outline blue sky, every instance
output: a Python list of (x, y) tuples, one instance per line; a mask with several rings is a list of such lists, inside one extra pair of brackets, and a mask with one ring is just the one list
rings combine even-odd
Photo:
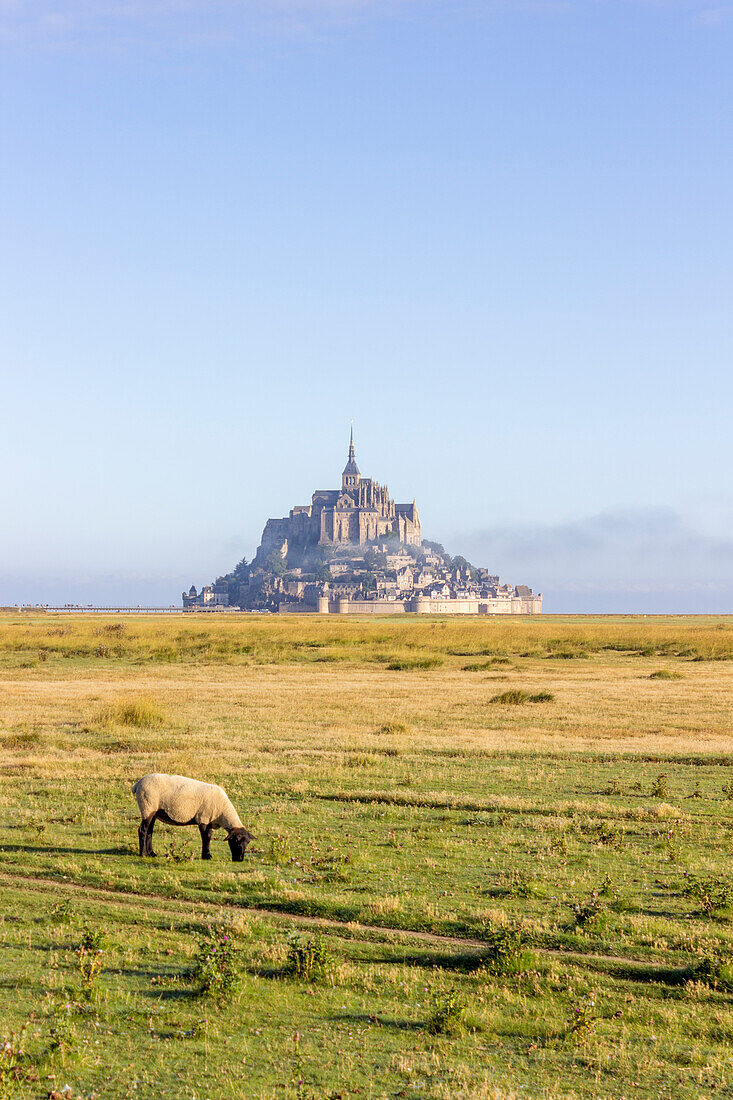
[(361, 470), (420, 507), (425, 536), (546, 594), (547, 611), (733, 611), (733, 505), (731, 447), (733, 252), (733, 3), (464, 0), (0, 0), (0, 139), (3, 248), (0, 275), (3, 416), (0, 437), (0, 601), (169, 603), (254, 552), (265, 520), (339, 481), (352, 416)]

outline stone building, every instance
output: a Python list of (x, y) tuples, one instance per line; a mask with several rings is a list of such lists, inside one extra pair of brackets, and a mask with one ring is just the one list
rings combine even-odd
[(347, 462), (342, 474), (341, 489), (319, 490), (313, 493), (311, 504), (294, 507), (286, 518), (267, 520), (255, 561), (260, 562), (276, 550), (284, 557), (292, 550), (318, 546), (329, 547), (345, 544), (362, 545), (392, 535), (406, 545), (421, 546), (421, 526), (416, 504), (397, 504), (390, 498), (388, 489), (369, 478), (362, 477), (356, 462), (352, 428)]
[(212, 585), (204, 585), (199, 594), (193, 584), (188, 593), (182, 592), (182, 607), (189, 608), (205, 607), (210, 609), (229, 606), (228, 587), (219, 583)]

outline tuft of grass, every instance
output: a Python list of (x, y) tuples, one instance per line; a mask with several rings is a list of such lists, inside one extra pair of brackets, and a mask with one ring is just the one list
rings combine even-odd
[(405, 723), (393, 720), (384, 723), (376, 729), (376, 733), (388, 735), (403, 735), (407, 733), (409, 728)]
[(3, 747), (11, 749), (20, 749), (27, 748), (34, 745), (38, 745), (41, 741), (41, 736), (39, 732), (35, 731), (28, 731), (8, 735), (4, 738), (2, 743)]
[(386, 665), (387, 669), (391, 671), (414, 670), (427, 670), (436, 668), (442, 665), (442, 658), (436, 657), (430, 657), (426, 658), (412, 658), (392, 660)]
[(562, 648), (546, 654), (549, 659), (570, 660), (577, 660), (588, 659), (589, 655), (586, 651), (578, 649), (566, 648)]
[(660, 669), (651, 673), (648, 678), (651, 680), (678, 680), (683, 678), (683, 674), (676, 670)]
[(492, 704), (511, 705), (521, 705), (528, 703), (551, 702), (555, 697), (553, 693), (545, 691), (534, 693), (529, 693), (521, 689), (511, 689), (493, 696), (490, 701)]
[(50, 924), (61, 925), (73, 924), (76, 919), (73, 907), (71, 900), (67, 898), (54, 904), (51, 909), (49, 916)]
[(498, 664), (501, 665), (506, 665), (510, 663), (508, 658), (494, 657), (488, 660), (477, 662), (472, 662), (462, 666), (462, 671), (474, 672), (487, 671), (491, 669)]
[(154, 702), (147, 698), (141, 697), (132, 699), (120, 700), (109, 704), (102, 708), (98, 716), (100, 723), (106, 726), (130, 726), (140, 728), (147, 728), (158, 727), (164, 723), (164, 715)]

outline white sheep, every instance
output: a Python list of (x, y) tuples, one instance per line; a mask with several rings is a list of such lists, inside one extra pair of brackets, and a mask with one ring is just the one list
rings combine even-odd
[(233, 861), (242, 862), (247, 845), (254, 838), (243, 825), (236, 810), (222, 787), (181, 776), (161, 773), (151, 773), (138, 780), (132, 787), (142, 818), (138, 831), (140, 856), (155, 856), (152, 846), (153, 827), (156, 819), (177, 826), (197, 824), (201, 835), (202, 845), (202, 859), (210, 859), (210, 836), (214, 828), (225, 828)]

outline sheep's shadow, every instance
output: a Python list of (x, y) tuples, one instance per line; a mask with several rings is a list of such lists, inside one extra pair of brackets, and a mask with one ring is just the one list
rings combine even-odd
[(84, 855), (126, 855), (131, 856), (136, 855), (131, 848), (118, 846), (110, 848), (94, 849), (88, 849), (76, 847), (58, 847), (50, 845), (1, 844), (0, 850), (7, 852), (25, 852), (39, 854)]

